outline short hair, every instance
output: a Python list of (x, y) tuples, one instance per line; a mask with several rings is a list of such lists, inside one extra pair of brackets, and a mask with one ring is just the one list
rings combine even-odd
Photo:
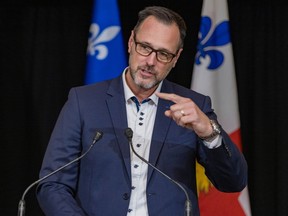
[(138, 20), (134, 28), (136, 34), (139, 28), (139, 27), (142, 23), (147, 17), (152, 16), (154, 17), (161, 22), (168, 25), (175, 23), (178, 27), (180, 34), (180, 42), (179, 47), (182, 48), (184, 44), (184, 40), (186, 36), (186, 25), (184, 19), (177, 13), (172, 10), (165, 7), (159, 6), (150, 6), (145, 8), (138, 13)]

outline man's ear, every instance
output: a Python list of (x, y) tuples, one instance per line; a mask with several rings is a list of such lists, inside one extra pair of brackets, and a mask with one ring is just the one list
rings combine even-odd
[(176, 56), (175, 56), (173, 64), (173, 69), (175, 67), (179, 57), (180, 57), (180, 55), (183, 50), (183, 48), (180, 48), (182, 49), (178, 49), (180, 50), (178, 51)]
[(128, 53), (130, 53), (132, 45), (134, 41), (133, 37), (134, 39), (134, 32), (132, 29), (131, 34), (128, 41)]

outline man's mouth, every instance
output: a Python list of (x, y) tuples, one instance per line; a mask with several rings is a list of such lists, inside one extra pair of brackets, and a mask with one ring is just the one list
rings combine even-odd
[(153, 77), (154, 76), (154, 72), (150, 71), (151, 70), (140, 69), (140, 74), (141, 72), (142, 77), (147, 78)]

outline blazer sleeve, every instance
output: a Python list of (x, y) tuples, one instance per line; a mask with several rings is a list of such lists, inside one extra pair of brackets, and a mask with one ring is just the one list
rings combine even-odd
[[(232, 141), (227, 133), (222, 129), (221, 133), (222, 139), (222, 144), (218, 148), (212, 149), (207, 148), (203, 143), (202, 139), (198, 139), (199, 145), (198, 158), (198, 162), (205, 167), (205, 173), (210, 180), (217, 189), (223, 192), (238, 192), (244, 189), (247, 184), (247, 164), (245, 159), (242, 153), (238, 148)], [(209, 97), (206, 97), (202, 107), (202, 109), (210, 119), (218, 120), (216, 115), (211, 107), (211, 101)]]
[[(77, 98), (76, 91), (72, 89), (69, 94), (68, 99), (61, 111), (56, 123), (49, 142), (47, 148), (40, 173), (40, 178), (48, 174), (76, 158), (80, 155), (82, 150), (81, 139), (81, 121)], [(77, 184), (79, 164), (76, 162), (57, 173), (51, 176), (39, 184), (37, 188), (37, 198), (43, 212), (48, 216), (84, 216), (85, 214), (75, 199), (74, 196)]]

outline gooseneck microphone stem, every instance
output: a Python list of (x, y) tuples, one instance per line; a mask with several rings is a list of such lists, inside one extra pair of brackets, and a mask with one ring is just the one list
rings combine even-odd
[(92, 143), (86, 151), (78, 157), (66, 164), (62, 166), (50, 173), (46, 175), (29, 185), (24, 192), (20, 201), (19, 200), (18, 209), (18, 216), (24, 216), (25, 214), (25, 207), (26, 209), (25, 202), (25, 197), (27, 193), (31, 188), (39, 183), (44, 180), (58, 172), (64, 169), (70, 165), (80, 160), (81, 159), (91, 150), (95, 143), (101, 139), (103, 135), (103, 132), (99, 132), (97, 131), (93, 139), (93, 141)]
[(128, 140), (132, 150), (135, 155), (148, 165), (150, 166), (165, 177), (182, 189), (182, 190), (185, 194), (186, 198), (185, 207), (185, 216), (192, 216), (192, 206), (191, 202), (189, 198), (188, 192), (186, 190), (180, 183), (176, 181), (166, 174), (153, 165), (148, 161), (137, 153), (134, 148), (132, 142), (133, 132), (131, 128), (127, 128), (125, 131), (125, 134)]

